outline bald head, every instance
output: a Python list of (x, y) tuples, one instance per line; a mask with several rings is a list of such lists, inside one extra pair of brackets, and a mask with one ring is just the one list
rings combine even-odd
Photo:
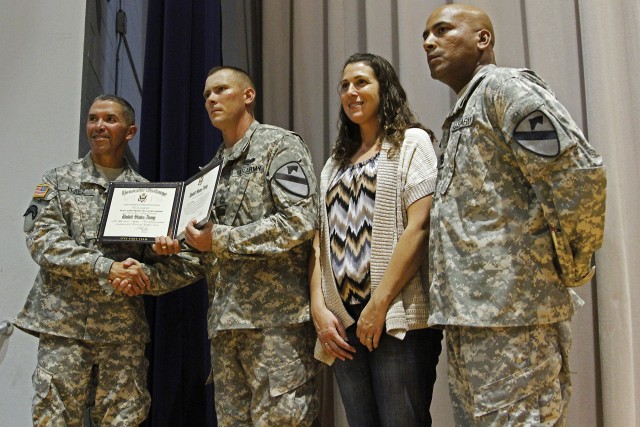
[(495, 43), (495, 35), (492, 23), (488, 15), (481, 9), (475, 6), (460, 4), (449, 4), (438, 8), (431, 14), (430, 18), (438, 16), (442, 14), (450, 16), (451, 18), (461, 22), (466, 22), (469, 26), (478, 30), (483, 29), (488, 30), (491, 35), (491, 41), (490, 46), (493, 47)]
[(429, 16), (423, 34), (423, 47), (427, 55), (428, 62), (432, 77), (448, 85), (457, 92), (466, 85), (480, 68), (485, 65), (495, 63), (493, 48), (495, 41), (493, 26), (485, 11), (473, 6), (458, 4), (449, 4), (438, 8)]

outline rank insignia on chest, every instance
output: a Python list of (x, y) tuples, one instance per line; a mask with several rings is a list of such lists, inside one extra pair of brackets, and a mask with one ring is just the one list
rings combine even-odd
[(34, 192), (33, 197), (38, 199), (40, 198), (44, 198), (50, 189), (50, 185), (46, 184), (38, 184)]

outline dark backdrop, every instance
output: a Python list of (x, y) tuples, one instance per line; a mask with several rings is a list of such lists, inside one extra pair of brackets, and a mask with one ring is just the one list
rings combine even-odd
[[(140, 133), (139, 167), (141, 174), (152, 181), (181, 181), (192, 175), (212, 158), (221, 141), (220, 135), (211, 125), (206, 114), (202, 94), (207, 71), (214, 66), (221, 64), (221, 11), (220, 0), (150, 0), (148, 10)], [(152, 405), (148, 420), (143, 425), (149, 427), (176, 426), (213, 426), (217, 425), (213, 403), (213, 386), (205, 386), (210, 369), (209, 344), (206, 327), (206, 315), (208, 304), (206, 283), (202, 281), (161, 297), (144, 297), (153, 342), (148, 346), (149, 368), (149, 389), (152, 395)]]

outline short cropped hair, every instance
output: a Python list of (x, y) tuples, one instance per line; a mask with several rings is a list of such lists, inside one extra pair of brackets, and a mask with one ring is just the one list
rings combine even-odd
[(219, 71), (225, 70), (229, 70), (236, 74), (240, 75), (240, 79), (244, 81), (247, 85), (255, 90), (255, 84), (253, 80), (249, 74), (244, 70), (240, 68), (232, 66), (227, 66), (223, 65), (221, 66), (216, 66), (209, 70), (207, 77), (212, 75)]
[(109, 101), (117, 103), (122, 106), (123, 115), (127, 125), (135, 125), (135, 113), (134, 109), (130, 104), (130, 103), (123, 98), (116, 95), (110, 94), (103, 94), (96, 97), (93, 101), (94, 103), (97, 101)]

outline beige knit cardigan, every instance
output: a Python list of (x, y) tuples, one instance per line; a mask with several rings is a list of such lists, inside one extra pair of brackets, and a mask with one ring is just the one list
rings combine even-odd
[[(413, 128), (407, 130), (399, 155), (391, 159), (387, 156), (391, 145), (385, 140), (382, 145), (377, 170), (375, 202), (373, 216), (370, 266), (371, 292), (375, 292), (389, 263), (393, 252), (406, 223), (406, 208), (417, 200), (434, 193), (437, 170), (437, 161), (430, 138), (424, 130)], [(428, 257), (425, 257), (420, 269), (391, 303), (386, 316), (386, 332), (395, 338), (403, 339), (407, 331), (427, 327), (428, 311)], [(320, 227), (320, 261), (322, 290), (326, 305), (341, 321), (346, 329), (356, 322), (346, 310), (337, 289), (331, 265), (328, 223), (325, 200), (329, 185), (340, 168), (339, 164), (331, 157), (326, 163), (322, 171), (320, 181), (319, 221)], [(334, 359), (324, 349), (318, 339), (315, 348), (315, 358), (330, 365)]]

